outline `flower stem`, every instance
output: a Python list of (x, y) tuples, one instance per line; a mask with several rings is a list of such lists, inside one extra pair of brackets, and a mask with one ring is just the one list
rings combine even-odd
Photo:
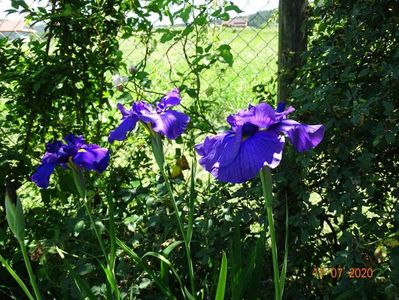
[(269, 231), (271, 239), (271, 244), (273, 267), (274, 280), (275, 292), (275, 300), (280, 300), (281, 299), (279, 279), (279, 272), (277, 250), (277, 246), (275, 233), (274, 222), (272, 207), (272, 182), (270, 170), (268, 167), (264, 167), (260, 172), (260, 176), (262, 184), (262, 188), (265, 201), (265, 206), (267, 214), (268, 223)]
[(90, 208), (88, 205), (88, 203), (86, 197), (84, 199), (84, 205), (85, 207), (91, 223), (91, 225), (94, 231), (98, 241), (101, 249), (106, 260), (107, 264), (109, 264), (108, 256), (106, 250), (105, 252), (105, 247), (101, 238), (100, 233), (99, 233), (90, 210)]
[(162, 141), (159, 135), (155, 133), (151, 133), (151, 139), (152, 147), (155, 159), (160, 169), (162, 175), (164, 179), (175, 213), (178, 226), (182, 236), (184, 242), (187, 260), (188, 265), (192, 296), (195, 297), (195, 285), (194, 276), (193, 265), (191, 257), (190, 243), (187, 239), (184, 228), (183, 224), (177, 204), (174, 197), (173, 192), (169, 178), (165, 172), (165, 161), (164, 157)]
[[(109, 282), (115, 293), (117, 299), (120, 299), (120, 294), (119, 290), (117, 286), (116, 280), (114, 272), (115, 252), (115, 240), (113, 237), (113, 247), (111, 244), (111, 253), (109, 258), (107, 252), (105, 249), (105, 247), (95, 223), (88, 204), (86, 196), (84, 198), (84, 204), (92, 226), (98, 241), (101, 249), (105, 258), (107, 265), (108, 272), (110, 272), (112, 276), (111, 277), (107, 276), (107, 279), (113, 282)], [(112, 237), (111, 229), (110, 227), (110, 234)], [(114, 224), (112, 230), (114, 231)], [(113, 236), (115, 237), (114, 233)]]
[(186, 237), (183, 225), (181, 219), (179, 210), (176, 202), (174, 198), (173, 193), (169, 179), (166, 175), (165, 172), (162, 172), (168, 191), (170, 198), (171, 198), (174, 209), (176, 216), (179, 228), (184, 241), (186, 253), (187, 255), (187, 260), (189, 272), (191, 288), (192, 295), (195, 297), (195, 287), (194, 278), (193, 265), (191, 257), (191, 252), (190, 245), (187, 240)]
[(109, 206), (109, 210), (110, 220), (109, 224), (110, 228), (109, 230), (110, 236), (111, 247), (109, 256), (97, 228), (92, 214), (90, 208), (88, 204), (87, 196), (86, 183), (81, 169), (75, 165), (71, 162), (69, 165), (72, 170), (73, 177), (76, 188), (80, 195), (84, 201), (84, 205), (90, 220), (91, 226), (92, 226), (101, 249), (105, 258), (107, 266), (104, 270), (106, 273), (108, 282), (115, 294), (117, 300), (121, 299), (120, 298), (120, 293), (118, 288), (114, 270), (115, 266), (116, 251), (115, 240), (115, 234), (114, 211), (113, 200), (109, 193), (107, 193), (107, 198)]
[[(116, 250), (116, 240), (114, 214), (114, 204), (112, 196), (108, 192), (107, 199), (108, 197), (109, 210), (109, 214), (110, 218), (109, 222), (110, 244), (110, 251), (108, 268), (112, 275), (115, 281), (115, 272)], [(116, 291), (115, 289), (116, 298), (120, 300), (120, 292), (116, 284), (115, 283)]]
[(19, 242), (26, 268), (27, 269), (31, 284), (35, 295), (37, 300), (41, 300), (42, 298), (37, 285), (35, 276), (32, 269), (28, 254), (23, 240), (19, 239)]

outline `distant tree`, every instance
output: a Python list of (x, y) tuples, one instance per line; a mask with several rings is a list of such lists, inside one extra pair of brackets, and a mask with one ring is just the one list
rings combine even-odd
[(248, 26), (259, 28), (263, 26), (273, 15), (276, 11), (275, 9), (273, 10), (259, 11), (253, 14), (249, 15), (248, 16)]

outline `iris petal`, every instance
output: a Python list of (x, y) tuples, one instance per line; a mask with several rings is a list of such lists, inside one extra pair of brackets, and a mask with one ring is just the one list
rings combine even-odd
[(187, 115), (181, 112), (176, 111), (172, 110), (168, 110), (159, 114), (154, 114), (143, 116), (138, 115), (138, 118), (144, 122), (150, 122), (153, 130), (156, 132), (166, 136), (169, 139), (175, 139), (183, 133), (190, 119)]
[(74, 134), (70, 133), (64, 139), (66, 142), (72, 146), (79, 146), (85, 143), (84, 139), (82, 135), (76, 136)]
[(63, 145), (62, 141), (56, 140), (57, 141), (50, 142), (46, 144), (46, 152), (51, 153), (57, 153)]
[(163, 97), (157, 105), (157, 108), (160, 110), (164, 110), (170, 107), (179, 105), (181, 101), (179, 90), (176, 88), (172, 90), (164, 97)]
[(231, 131), (223, 133), (210, 137), (206, 137), (203, 143), (196, 145), (195, 148), (196, 152), (201, 156), (199, 162), (202, 167), (209, 172), (212, 172), (217, 166), (222, 165), (227, 165), (231, 163), (235, 158), (240, 148), (241, 140), (241, 129), (238, 135)]
[(315, 147), (321, 142), (324, 136), (324, 125), (310, 125), (302, 124), (293, 120), (287, 119), (276, 124), (269, 129), (272, 131), (281, 131), (287, 134), (296, 151), (303, 152)]
[(156, 114), (156, 111), (151, 104), (147, 103), (144, 101), (133, 102), (132, 108), (133, 112), (139, 115), (147, 115)]
[(117, 106), (118, 110), (120, 111), (123, 116), (123, 117), (127, 117), (131, 115), (131, 114), (130, 110), (126, 109), (121, 103), (118, 103)]
[(246, 122), (257, 126), (260, 128), (266, 128), (275, 123), (276, 113), (274, 109), (270, 105), (266, 103), (262, 103), (255, 106), (249, 106), (249, 108), (245, 110), (242, 110), (238, 113), (227, 117), (227, 121), (231, 126), (233, 130), (237, 130), (238, 127), (243, 126)]
[(284, 143), (284, 137), (280, 136), (274, 132), (260, 131), (243, 141), (241, 140), (240, 131), (237, 135), (230, 132), (224, 133), (205, 139), (204, 143), (196, 146), (196, 150), (199, 155), (204, 156), (198, 161), (203, 167), (220, 181), (235, 183), (241, 183), (253, 178), (257, 175), (263, 166), (267, 165), (273, 168), (277, 166), (280, 162)]
[(54, 162), (48, 163), (44, 162), (40, 165), (39, 165), (35, 172), (31, 177), (31, 180), (38, 186), (42, 188), (47, 188), (49, 184), (49, 180), (50, 176), (54, 171), (54, 169), (58, 163)]
[(108, 165), (110, 157), (109, 150), (105, 148), (101, 148), (96, 145), (84, 145), (73, 158), (73, 162), (77, 165), (84, 168), (88, 170), (92, 170), (96, 171), (100, 173), (104, 171)]
[(127, 118), (123, 120), (119, 126), (114, 130), (111, 131), (109, 137), (109, 143), (113, 143), (115, 140), (122, 141), (126, 139), (126, 136), (128, 132), (132, 131), (135, 127), (138, 120), (137, 116), (133, 116)]
[(263, 166), (267, 165), (273, 168), (277, 167), (280, 162), (284, 144), (284, 138), (276, 134), (265, 131), (260, 131), (242, 142), (239, 152), (233, 161), (228, 165), (219, 165), (212, 173), (218, 180), (226, 182), (237, 183), (241, 183), (256, 177)]

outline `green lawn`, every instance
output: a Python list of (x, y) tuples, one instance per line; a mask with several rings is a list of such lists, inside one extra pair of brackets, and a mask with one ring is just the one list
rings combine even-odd
[[(215, 104), (216, 113), (220, 113), (223, 118), (229, 113), (246, 106), (255, 99), (251, 88), (255, 85), (267, 82), (270, 78), (276, 74), (277, 66), (277, 49), (278, 39), (277, 26), (272, 26), (260, 29), (250, 27), (243, 29), (236, 29), (221, 27), (209, 28), (200, 44), (205, 46), (210, 43), (217, 47), (222, 44), (229, 44), (235, 60), (231, 68), (227, 64), (219, 63), (203, 73), (201, 77), (201, 99), (207, 99)], [(163, 92), (175, 85), (179, 85), (183, 82), (188, 86), (192, 85), (193, 79), (182, 76), (189, 68), (184, 58), (182, 43), (173, 44), (173, 40), (165, 43), (158, 42), (162, 34), (157, 33), (153, 35), (152, 51), (149, 56), (146, 69), (152, 82), (152, 89)], [(145, 56), (145, 47), (136, 36), (126, 40), (121, 40), (121, 47), (127, 65), (139, 63)], [(187, 47), (192, 49), (187, 54), (193, 54), (194, 44), (191, 40)]]

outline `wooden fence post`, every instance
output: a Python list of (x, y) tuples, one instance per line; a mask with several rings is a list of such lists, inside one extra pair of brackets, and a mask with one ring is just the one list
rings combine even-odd
[[(295, 70), (302, 65), (301, 53), (305, 51), (307, 43), (306, 34), (304, 30), (304, 23), (306, 16), (307, 0), (279, 0), (279, 32), (278, 55), (278, 75), (277, 98), (278, 103), (286, 101), (291, 95), (291, 85), (295, 78)], [(278, 193), (277, 197), (279, 204), (275, 211), (275, 221), (278, 250), (280, 254), (279, 257), (280, 263), (283, 258), (283, 252), (285, 241), (285, 201), (288, 199), (289, 216), (298, 212), (298, 199), (296, 194), (289, 191), (288, 187), (284, 189), (285, 193)], [(290, 231), (291, 235), (295, 235), (295, 229)]]
[(284, 102), (292, 94), (289, 86), (292, 82), (294, 78), (295, 69), (301, 65), (300, 53), (306, 50), (306, 34), (303, 29), (303, 25), (306, 17), (307, 0), (279, 0), (279, 32), (278, 55), (278, 70), (279, 76), (278, 81), (277, 102)]

